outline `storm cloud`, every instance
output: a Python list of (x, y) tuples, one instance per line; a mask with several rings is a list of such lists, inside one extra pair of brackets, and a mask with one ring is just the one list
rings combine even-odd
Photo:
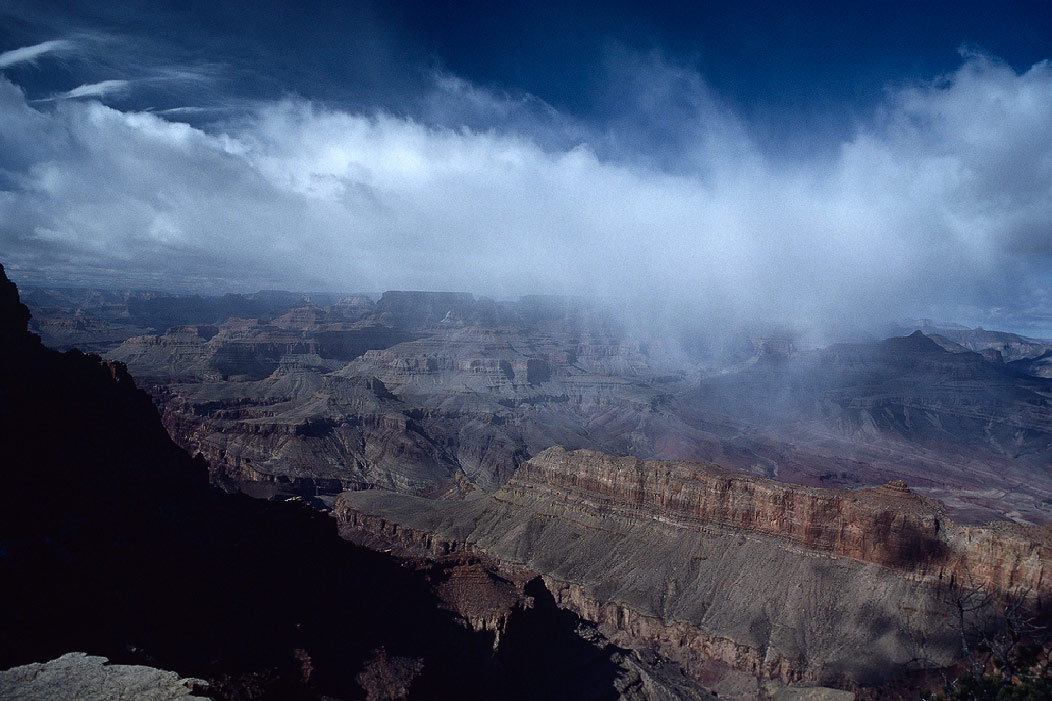
[(564, 113), (526, 93), (509, 94), (436, 71), (417, 113), (342, 108), (296, 97), (255, 101), (234, 115), (196, 127), (175, 120), (175, 114), (121, 109), (105, 104), (106, 86), (132, 89), (128, 84), (102, 82), (69, 91), (69, 100), (33, 103), (11, 79), (0, 77), (0, 253), (13, 278), (38, 282), (59, 279), (135, 286), (244, 291), (276, 286), (304, 290), (444, 289), (502, 296), (539, 292), (595, 295), (632, 302), (675, 300), (669, 313), (717, 322), (736, 319), (797, 324), (864, 322), (923, 315), (1049, 332), (1044, 315), (1052, 267), (1052, 63), (1040, 62), (1022, 73), (982, 53), (966, 53), (954, 73), (892, 87), (848, 137), (787, 158), (772, 154), (746, 121), (694, 71), (650, 54), (625, 58), (609, 88), (621, 95), (622, 110), (599, 124)]

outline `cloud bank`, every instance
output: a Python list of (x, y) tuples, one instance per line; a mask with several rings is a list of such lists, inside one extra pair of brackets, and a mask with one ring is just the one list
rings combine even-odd
[[(421, 115), (347, 111), (292, 97), (255, 105), (238, 119), (198, 129), (153, 113), (120, 111), (91, 98), (30, 105), (21, 88), (0, 76), (0, 255), (16, 279), (61, 279), (195, 289), (257, 289), (270, 286), (314, 290), (453, 289), (500, 296), (537, 292), (601, 295), (702, 324), (741, 320), (797, 324), (862, 323), (925, 314), (1046, 331), (1052, 275), (1052, 64), (1042, 62), (1020, 74), (986, 55), (965, 55), (958, 71), (933, 81), (890, 89), (879, 111), (862, 122), (852, 138), (809, 157), (777, 158), (750, 136), (750, 127), (708, 90), (702, 77), (652, 58), (633, 64), (622, 113), (602, 124), (582, 124), (528, 97), (499, 94), (440, 75)], [(75, 89), (66, 97), (97, 98), (126, 85), (111, 82)], [(44, 44), (5, 53), (0, 61), (31, 60)]]

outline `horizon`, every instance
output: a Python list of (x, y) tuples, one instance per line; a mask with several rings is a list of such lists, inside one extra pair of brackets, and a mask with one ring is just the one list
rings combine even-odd
[[(157, 294), (178, 297), (196, 297), (218, 299), (228, 296), (235, 296), (248, 299), (258, 295), (280, 295), (299, 296), (301, 303), (317, 306), (323, 309), (331, 305), (328, 300), (364, 296), (376, 303), (388, 293), (469, 295), (474, 301), (490, 299), (499, 304), (512, 305), (523, 303), (532, 297), (536, 297), (567, 301), (576, 300), (609, 313), (616, 312), (622, 300), (586, 296), (530, 293), (512, 297), (492, 297), (463, 290), (417, 290), (389, 289), (381, 291), (359, 290), (323, 290), (265, 289), (217, 292), (196, 290), (172, 290), (141, 288), (99, 287), (76, 285), (53, 285), (19, 281), (11, 278), (22, 294), (25, 290), (117, 293), (151, 295)], [(970, 326), (951, 319), (937, 319), (914, 317), (887, 319), (871, 326), (842, 329), (844, 337), (819, 335), (815, 338), (815, 329), (774, 324), (751, 324), (745, 321), (741, 326), (722, 329), (721, 334), (756, 333), (775, 334), (796, 334), (796, 341), (804, 343), (801, 349), (820, 348), (839, 343), (860, 343), (858, 333), (871, 334), (874, 340), (904, 336), (919, 332), (930, 335), (923, 329), (983, 331), (1013, 334), (1035, 341), (1052, 343), (1052, 338), (1029, 335), (1018, 330), (1006, 328), (988, 328), (979, 324)], [(632, 320), (625, 318), (623, 322), (630, 325)], [(314, 298), (323, 298), (321, 304)]]

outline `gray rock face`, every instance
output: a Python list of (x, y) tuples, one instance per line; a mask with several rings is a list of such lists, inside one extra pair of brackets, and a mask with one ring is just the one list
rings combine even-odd
[[(857, 487), (900, 478), (923, 493), (945, 502), (957, 520), (975, 523), (1006, 516), (1016, 521), (1049, 522), (1052, 481), (1046, 468), (1052, 458), (1052, 383), (965, 349), (948, 350), (918, 331), (906, 337), (892, 338), (877, 343), (841, 344), (798, 354), (779, 362), (759, 362), (737, 373), (706, 379), (685, 402), (699, 418), (721, 411), (750, 426), (754, 434), (740, 446), (765, 459), (772, 469), (765, 476), (803, 484)], [(716, 456), (706, 458), (727, 467), (741, 468), (733, 457)]]
[[(266, 325), (231, 319), (208, 341), (175, 328), (163, 335), (132, 339), (109, 355), (128, 363), (137, 377), (155, 381), (164, 389), (156, 394), (172, 437), (193, 452), (202, 452), (220, 479), (259, 497), (290, 493), (307, 498), (333, 496), (344, 489), (381, 488), (436, 497), (499, 489), (520, 463), (554, 443), (652, 455), (647, 443), (660, 434), (688, 435), (674, 413), (649, 411), (673, 384), (684, 388), (682, 377), (651, 388), (647, 380), (659, 374), (660, 358), (597, 318), (548, 318), (528, 304), (519, 311), (534, 319), (527, 324), (518, 312), (461, 296), (388, 293), (378, 306), (377, 319), (412, 326), (397, 328), (363, 320), (340, 333), (371, 334), (376, 346), (362, 345), (350, 362), (341, 363), (316, 341), (338, 331), (316, 308), (296, 310)], [(238, 368), (231, 375), (220, 372), (220, 360)], [(296, 336), (305, 339), (303, 348), (283, 341)]]
[(1052, 378), (1052, 350), (1049, 350), (1041, 355), (1034, 358), (1024, 359), (1013, 362), (1012, 366), (1026, 373), (1039, 377)]
[(139, 665), (113, 665), (104, 657), (92, 656), (82, 652), (71, 652), (47, 663), (31, 663), (0, 672), (0, 698), (21, 701), (53, 701), (61, 699), (77, 699), (81, 701), (171, 701), (179, 699), (206, 699), (209, 697), (194, 695), (194, 687), (204, 685), (203, 680), (182, 678), (174, 672)]
[[(243, 488), (328, 497), (342, 489), (381, 488), (433, 497), (498, 490), (524, 461), (555, 444), (651, 459), (707, 460), (735, 470), (812, 486), (875, 486), (898, 478), (947, 503), (954, 517), (968, 523), (1000, 518), (1041, 523), (1052, 517), (1052, 477), (1042, 468), (1052, 456), (1052, 385), (971, 351), (949, 352), (922, 335), (807, 352), (761, 350), (754, 362), (734, 372), (692, 381), (697, 369), (680, 360), (679, 368), (660, 344), (643, 344), (597, 319), (565, 317), (504, 325), (435, 323), (406, 330), (422, 337), (362, 353), (337, 369), (337, 361), (306, 355), (282, 355), (271, 375), (259, 380), (166, 381), (166, 393), (158, 395), (169, 431), (189, 450), (202, 452), (216, 471)], [(151, 372), (146, 356), (126, 357), (133, 374)], [(224, 342), (222, 332), (205, 345)]]

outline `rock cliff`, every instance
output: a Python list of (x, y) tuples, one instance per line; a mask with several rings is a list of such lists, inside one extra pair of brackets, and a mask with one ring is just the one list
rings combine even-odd
[[(695, 416), (697, 422), (717, 411), (734, 417), (752, 432), (752, 454), (769, 467), (765, 476), (815, 486), (876, 486), (892, 480), (905, 480), (917, 491), (944, 501), (957, 520), (979, 522), (999, 517), (1035, 523), (1048, 522), (1052, 485), (1044, 468), (1049, 463), (1052, 432), (1052, 386), (1047, 379), (1030, 376), (970, 351), (950, 352), (918, 331), (906, 337), (892, 338), (876, 343), (842, 344), (796, 354), (782, 361), (762, 360), (737, 373), (704, 379), (684, 400), (684, 417)], [(708, 459), (730, 468), (741, 469), (735, 456), (714, 455)]]
[(541, 573), (558, 601), (621, 642), (649, 643), (716, 687), (745, 675), (789, 682), (815, 682), (853, 687), (883, 683), (922, 659), (926, 665), (951, 664), (960, 653), (951, 600), (954, 587), (977, 587), (1005, 596), (1028, 590), (1034, 604), (1045, 605), (1052, 590), (1052, 533), (1048, 527), (992, 526), (982, 528), (956, 526), (937, 502), (913, 494), (903, 483), (852, 491), (803, 487), (732, 473), (710, 464), (650, 461), (552, 447), (523, 465), (501, 491), (459, 503), (430, 502), (389, 493), (342, 494), (334, 509), (345, 537), (368, 534), (409, 552), (477, 552)]
[(968, 351), (949, 353), (922, 335), (801, 353), (786, 339), (760, 338), (753, 362), (734, 372), (691, 381), (690, 367), (659, 343), (641, 343), (596, 312), (474, 300), (464, 296), (388, 292), (377, 307), (385, 311), (348, 322), (338, 309), (302, 306), (268, 322), (232, 318), (217, 326), (175, 327), (164, 334), (131, 339), (111, 354), (151, 384), (169, 431), (181, 445), (208, 458), (218, 483), (261, 496), (297, 495), (327, 503), (340, 490), (378, 487), (435, 497), (499, 489), (526, 459), (555, 444), (648, 458), (710, 460), (731, 469), (814, 486), (875, 486), (903, 478), (921, 493), (944, 500), (955, 519), (976, 522), (999, 516), (1030, 522), (1047, 521), (1052, 478), (1039, 468), (1049, 455), (1051, 385)]

